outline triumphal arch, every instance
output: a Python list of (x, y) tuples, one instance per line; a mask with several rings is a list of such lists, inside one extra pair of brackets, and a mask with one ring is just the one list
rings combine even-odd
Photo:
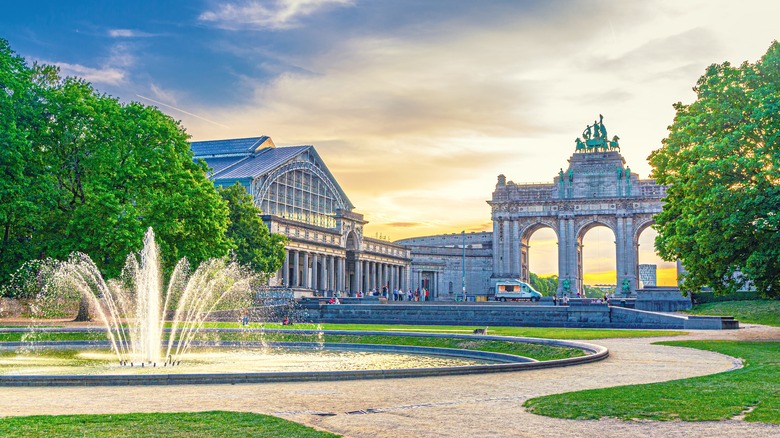
[(534, 232), (546, 226), (556, 233), (558, 241), (558, 293), (571, 295), (583, 290), (583, 236), (595, 226), (607, 226), (615, 234), (616, 254), (617, 292), (628, 295), (634, 293), (638, 285), (638, 240), (642, 231), (653, 224), (653, 216), (661, 211), (666, 188), (650, 180), (643, 180), (629, 168), (620, 152), (619, 137), (613, 136), (610, 140), (601, 115), (599, 120), (588, 126), (575, 141), (575, 150), (566, 169), (561, 168), (552, 183), (532, 184), (507, 182), (505, 175), (500, 175), (491, 200), (493, 228), (493, 280), (516, 279), (529, 280), (529, 240)]

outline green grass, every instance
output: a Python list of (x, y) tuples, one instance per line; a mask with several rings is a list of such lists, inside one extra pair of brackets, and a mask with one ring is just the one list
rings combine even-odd
[[(472, 339), (439, 338), (417, 337), (408, 337), (373, 335), (362, 336), (344, 335), (324, 335), (320, 338), (316, 335), (272, 334), (266, 334), (263, 340), (281, 342), (287, 341), (362, 344), (396, 345), (462, 349), (512, 354), (527, 357), (542, 361), (584, 356), (584, 351), (574, 348), (560, 347), (537, 344), (501, 341), (492, 341), (478, 338)], [(246, 341), (257, 338), (249, 333), (222, 334), (221, 339)]]
[[(581, 340), (615, 338), (663, 337), (684, 335), (688, 332), (667, 330), (643, 330), (552, 328), (518, 327), (488, 327), (488, 335), (544, 338), (545, 339), (560, 339)], [(278, 323), (250, 323), (249, 328), (288, 329), (352, 330), (373, 331), (442, 333), (465, 334), (471, 334), (473, 330), (484, 326), (468, 325), (470, 326), (410, 325), (369, 324), (320, 324), (304, 323), (291, 326), (283, 326)], [(212, 322), (204, 324), (205, 327), (224, 328), (237, 328), (242, 327), (236, 322)]]
[(22, 333), (18, 332), (0, 333), (0, 342), (19, 342), (23, 341), (27, 342), (56, 341), (101, 341), (107, 339), (105, 332), (101, 331), (96, 331), (92, 332), (40, 332)]
[(780, 424), (780, 342), (691, 341), (661, 342), (665, 345), (689, 347), (718, 352), (734, 357), (742, 358), (745, 366), (740, 369), (725, 373), (667, 382), (581, 391), (533, 398), (523, 404), (533, 413), (553, 417), (573, 419), (595, 419), (610, 417), (625, 420), (672, 420), (695, 421), (724, 420), (745, 413), (745, 421)]
[(39, 416), (0, 418), (0, 437), (77, 436), (102, 437), (140, 437), (159, 436), (214, 437), (338, 437), (339, 435), (321, 431), (276, 417), (250, 413), (213, 411), (196, 413), (143, 413), (110, 415), (85, 415)]
[[(410, 337), (373, 335), (369, 336), (302, 334), (280, 333), (264, 333), (247, 331), (244, 332), (206, 333), (206, 338), (227, 341), (303, 342), (347, 343), (362, 344), (402, 345), (423, 346), (445, 348), (455, 348), (513, 354), (542, 361), (576, 357), (584, 355), (581, 349), (501, 341), (492, 341), (478, 338), (468, 339)], [(105, 340), (105, 333), (46, 333), (46, 340)], [(68, 358), (69, 350), (47, 350), (38, 353), (48, 356)], [(0, 339), (5, 341), (12, 340), (18, 340), (20, 333), (0, 334)], [(13, 355), (13, 352), (6, 352), (6, 355)]]
[(720, 315), (733, 316), (741, 322), (774, 326), (780, 326), (780, 301), (774, 300), (757, 300), (753, 301), (730, 301), (709, 303), (697, 305), (686, 313), (698, 315)]

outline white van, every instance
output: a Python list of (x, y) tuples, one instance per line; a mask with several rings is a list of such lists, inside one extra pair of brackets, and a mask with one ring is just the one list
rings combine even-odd
[(500, 281), (496, 283), (494, 290), (496, 301), (502, 301), (522, 299), (523, 300), (539, 301), (543, 295), (534, 289), (530, 284), (517, 280), (510, 280), (508, 281)]

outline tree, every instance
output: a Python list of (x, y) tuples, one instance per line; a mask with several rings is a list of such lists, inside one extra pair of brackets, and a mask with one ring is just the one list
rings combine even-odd
[(545, 295), (551, 295), (556, 293), (558, 284), (558, 275), (540, 276), (534, 273), (530, 273), (530, 283), (533, 288), (539, 292)]
[[(33, 232), (43, 224), (43, 214), (50, 205), (51, 193), (47, 190), (49, 181), (43, 161), (32, 138), (42, 127), (41, 109), (44, 103), (40, 94), (41, 87), (36, 81), (36, 70), (27, 66), (23, 58), (16, 55), (5, 40), (0, 39), (0, 244), (0, 281), (5, 280), (25, 261), (39, 257), (38, 251), (31, 243)], [(50, 70), (40, 70), (44, 73)]]
[(0, 180), (0, 220), (4, 236), (0, 246), (0, 283), (27, 260), (50, 257), (64, 260), (73, 250), (89, 254), (106, 277), (115, 277), (120, 273), (127, 255), (139, 249), (146, 229), (153, 226), (162, 251), (164, 268), (170, 271), (180, 258), (187, 257), (193, 264), (229, 253), (232, 244), (226, 235), (229, 219), (228, 208), (207, 176), (207, 165), (194, 161), (186, 132), (179, 123), (155, 108), (136, 103), (121, 103), (118, 99), (98, 93), (88, 82), (77, 78), (60, 78), (56, 68), (44, 66), (27, 67), (23, 59), (13, 53), (5, 40), (0, 39), (0, 154), (3, 176)]
[(683, 285), (689, 291), (710, 285), (718, 294), (733, 291), (744, 285), (748, 279), (754, 282), (757, 289), (768, 296), (780, 296), (780, 137), (780, 44), (775, 41), (756, 64), (744, 63), (737, 68), (727, 63), (710, 65), (695, 86), (697, 100), (690, 105), (674, 104), (677, 114), (661, 149), (654, 151), (649, 158), (656, 182), (667, 186), (664, 210), (655, 217), (657, 232), (656, 247), (662, 258), (669, 261), (680, 259), (687, 270)]
[(278, 271), (282, 266), (285, 257), (284, 246), (286, 242), (286, 236), (279, 234), (271, 234), (260, 216), (261, 212), (243, 186), (238, 184), (228, 187), (219, 187), (219, 193), (230, 209), (230, 224), (227, 231), (227, 237), (232, 241), (237, 261), (242, 264), (247, 265), (256, 272), (271, 273)]

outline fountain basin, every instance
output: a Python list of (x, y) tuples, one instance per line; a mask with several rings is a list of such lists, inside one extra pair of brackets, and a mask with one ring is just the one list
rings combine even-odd
[[(578, 357), (547, 361), (539, 361), (519, 356), (471, 350), (391, 345), (292, 343), (221, 342), (221, 349), (254, 349), (268, 345), (314, 352), (345, 352), (407, 354), (413, 355), (413, 365), (420, 362), (414, 358), (427, 357), (446, 357), (477, 361), (471, 364), (436, 366), (415, 366), (391, 369), (359, 369), (315, 371), (201, 372), (172, 373), (158, 367), (156, 373), (132, 374), (113, 374), (91, 375), (84, 374), (50, 375), (43, 374), (29, 375), (0, 375), (0, 386), (90, 386), (125, 385), (227, 384), (308, 381), (324, 381), (435, 376), (506, 372), (576, 365), (601, 360), (608, 356), (608, 349), (590, 343), (557, 340), (488, 336), (456, 335), (421, 333), (392, 333), (391, 336), (442, 337), (534, 343), (582, 349), (587, 355)], [(97, 342), (69, 341), (40, 343), (41, 348), (74, 348), (79, 347), (95, 349)], [(331, 334), (367, 335), (390, 334), (386, 332), (326, 331)], [(202, 348), (213, 348), (216, 344), (204, 343), (193, 347)], [(10, 349), (19, 347), (6, 342), (0, 348)]]

